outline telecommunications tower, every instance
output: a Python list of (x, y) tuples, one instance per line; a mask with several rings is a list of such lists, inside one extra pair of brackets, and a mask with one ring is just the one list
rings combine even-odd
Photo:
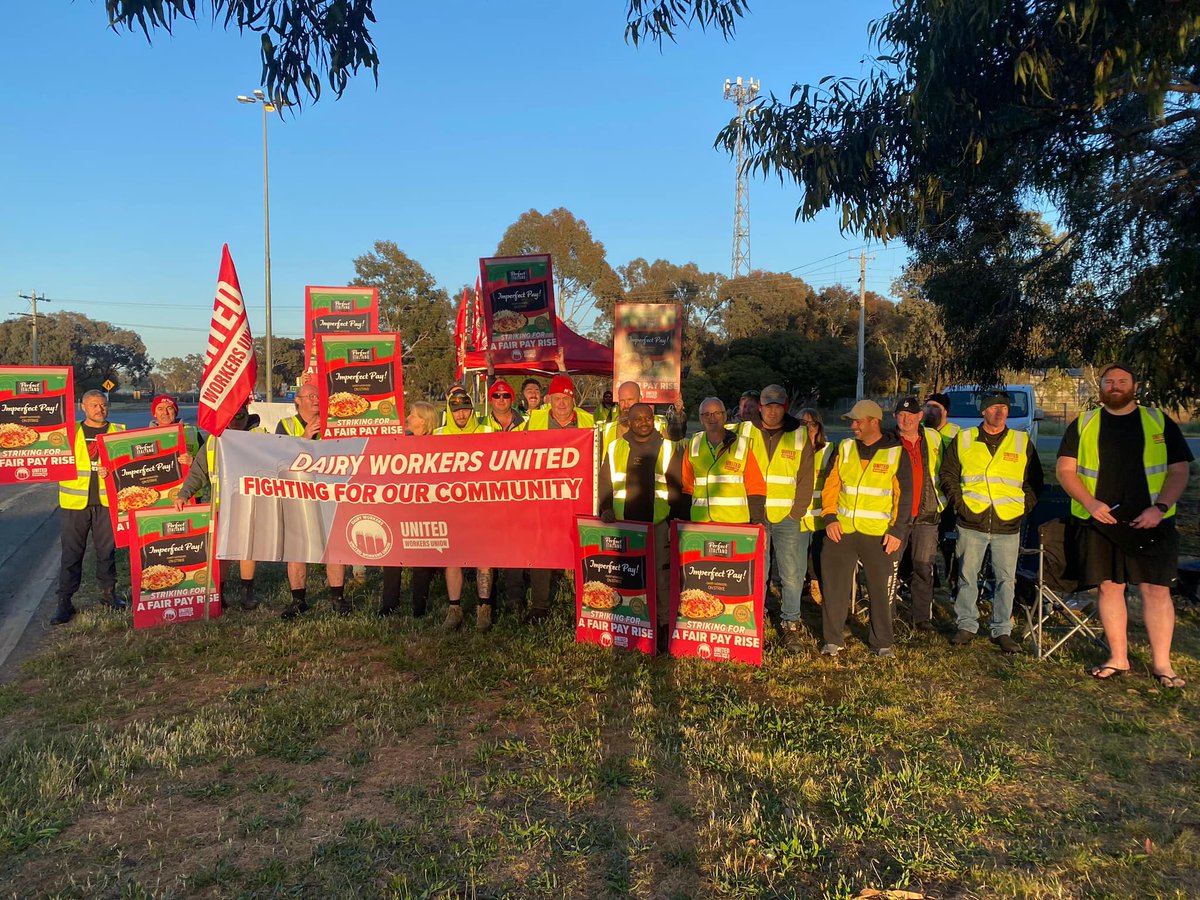
[(724, 86), (724, 99), (736, 104), (738, 126), (736, 146), (736, 182), (731, 279), (748, 274), (750, 270), (750, 250), (747, 175), (744, 162), (745, 118), (747, 109), (758, 94), (760, 83), (752, 78), (743, 81), (741, 76), (734, 82), (727, 79)]

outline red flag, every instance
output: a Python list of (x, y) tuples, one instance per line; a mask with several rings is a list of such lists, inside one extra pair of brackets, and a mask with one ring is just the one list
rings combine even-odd
[(474, 297), (472, 343), (477, 351), (486, 350), (488, 338), (482, 300), (480, 279), (477, 275)]
[(214, 435), (221, 433), (254, 390), (257, 377), (257, 366), (251, 334), (237, 276), (227, 245), (224, 245), (218, 283), (215, 296), (198, 413), (198, 426)]
[(466, 320), (468, 304), (468, 292), (465, 287), (457, 315), (454, 335), (456, 359), (456, 380), (461, 380), (464, 373), (464, 367), (467, 354), (467, 337)]

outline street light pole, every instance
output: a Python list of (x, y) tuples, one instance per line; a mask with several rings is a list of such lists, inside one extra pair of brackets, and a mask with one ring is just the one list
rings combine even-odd
[(271, 302), (271, 273), (269, 211), (269, 179), (267, 114), (275, 111), (276, 105), (266, 100), (264, 92), (260, 89), (256, 89), (251, 97), (240, 95), (236, 99), (243, 103), (259, 103), (262, 107), (263, 130), (264, 241), (265, 291), (265, 345), (266, 367), (265, 384), (266, 398), (269, 403), (273, 399), (272, 382), (273, 368)]

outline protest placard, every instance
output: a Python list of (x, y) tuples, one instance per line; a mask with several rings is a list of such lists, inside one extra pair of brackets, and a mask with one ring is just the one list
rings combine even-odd
[(98, 443), (100, 465), (106, 470), (105, 488), (109, 502), (109, 510), (117, 547), (129, 546), (130, 541), (129, 515), (133, 510), (171, 507), (186, 476), (186, 468), (180, 463), (179, 454), (186, 451), (182, 425), (175, 424), (99, 435)]
[(306, 373), (315, 377), (317, 369), (317, 355), (316, 336), (322, 334), (346, 334), (365, 335), (379, 332), (378, 289), (365, 287), (333, 287), (305, 286), (305, 349)]
[(682, 307), (678, 304), (617, 303), (614, 315), (614, 393), (620, 384), (631, 381), (640, 385), (642, 401), (653, 404), (670, 404), (680, 397), (682, 330)]
[(0, 485), (70, 480), (76, 477), (76, 461), (74, 453), (74, 439), (76, 430), (73, 368), (67, 367), (0, 366)]
[(404, 401), (400, 338), (397, 333), (362, 335), (318, 335), (318, 386), (324, 425), (323, 438), (398, 436), (404, 435)]
[(654, 655), (655, 651), (656, 602), (654, 570), (653, 524), (622, 522), (607, 524), (593, 516), (580, 516), (575, 520), (578, 537), (575, 568), (576, 602), (576, 640), (580, 643), (591, 643)]
[(139, 509), (132, 512), (130, 519), (133, 621), (135, 629), (205, 618), (204, 607), (207, 598), (210, 619), (220, 616), (220, 566), (210, 558), (209, 548), (211, 508), (206, 504), (186, 507), (178, 512), (173, 509)]
[(483, 303), (490, 348), (496, 363), (517, 362), (552, 363), (558, 354), (557, 323), (552, 260), (548, 254), (479, 259), (483, 286)]

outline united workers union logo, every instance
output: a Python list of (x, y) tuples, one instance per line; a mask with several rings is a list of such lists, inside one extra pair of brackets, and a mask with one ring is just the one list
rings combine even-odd
[(383, 520), (376, 516), (368, 514), (360, 514), (351, 518), (346, 527), (346, 538), (348, 543), (360, 557), (367, 559), (380, 559), (389, 552), (393, 544), (393, 536), (390, 528)]
[(26, 481), (32, 476), (28, 469), (22, 467), (17, 469), (14, 474), (14, 478), (18, 481)]

